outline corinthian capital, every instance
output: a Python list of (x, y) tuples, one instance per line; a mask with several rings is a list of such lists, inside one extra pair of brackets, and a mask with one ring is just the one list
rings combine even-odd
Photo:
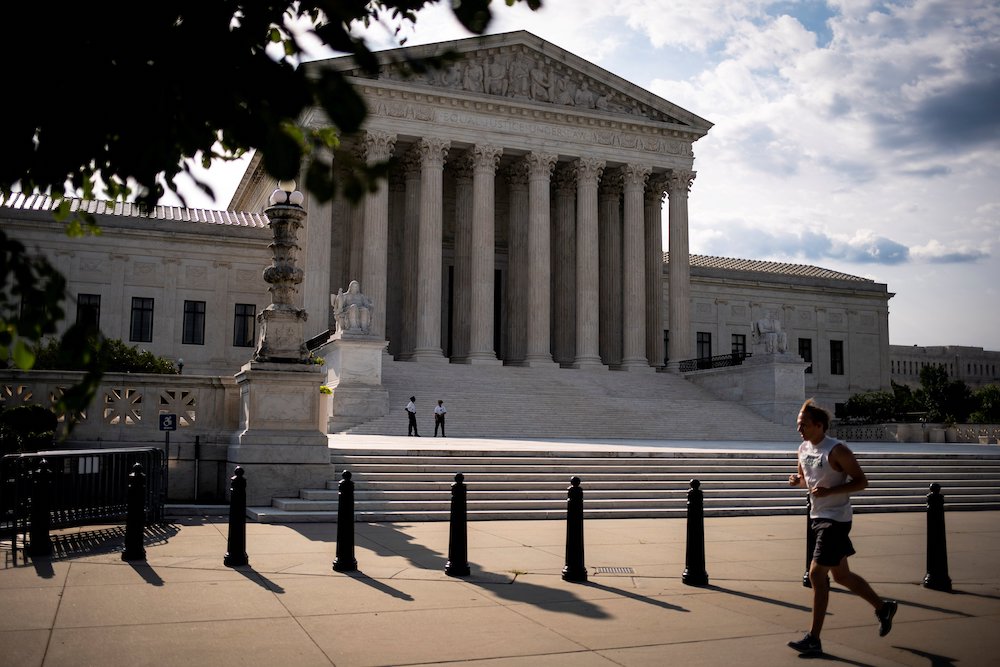
[(667, 191), (670, 196), (677, 194), (687, 195), (696, 176), (696, 172), (688, 170), (678, 169), (673, 169), (668, 173), (667, 180)]
[(667, 190), (667, 174), (663, 173), (654, 173), (648, 178), (645, 191), (645, 200), (651, 203), (658, 202), (662, 202)]
[(573, 164), (567, 163), (561, 163), (555, 168), (552, 181), (554, 187), (557, 192), (569, 195), (574, 194), (576, 187), (576, 170)]
[(622, 172), (621, 168), (613, 168), (611, 169), (606, 169), (603, 174), (599, 186), (599, 192), (602, 197), (614, 197), (621, 194), (622, 186)]
[(449, 166), (457, 181), (461, 182), (463, 181), (467, 182), (472, 180), (474, 171), (474, 159), (470, 151), (464, 152), (457, 157), (449, 162)]
[(516, 186), (526, 186), (528, 181), (529, 166), (524, 160), (518, 160), (505, 167), (504, 174), (509, 185)]
[(376, 163), (388, 160), (392, 153), (396, 140), (396, 134), (379, 131), (370, 131), (366, 132), (363, 138), (363, 144), (364, 150), (368, 163)]
[(433, 137), (429, 138), (424, 137), (417, 144), (421, 156), (422, 166), (426, 168), (431, 167), (442, 168), (444, 164), (446, 156), (450, 147), (450, 141), (443, 139)]
[(529, 167), (531, 178), (543, 178), (548, 179), (557, 160), (557, 156), (552, 154), (534, 153), (530, 153), (524, 158)]
[(595, 182), (600, 179), (603, 173), (606, 161), (593, 158), (578, 158), (574, 164), (578, 182)]
[(623, 184), (626, 189), (640, 189), (644, 187), (647, 178), (653, 169), (649, 166), (641, 165), (628, 164), (621, 168)]
[(468, 150), (474, 160), (474, 168), (477, 170), (487, 170), (491, 174), (495, 173), (503, 151), (502, 147), (489, 144), (477, 145)]

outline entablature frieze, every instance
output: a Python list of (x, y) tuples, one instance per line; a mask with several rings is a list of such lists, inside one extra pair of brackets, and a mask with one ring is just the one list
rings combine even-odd
[[(528, 152), (538, 150), (540, 142), (548, 149), (558, 149), (559, 154), (599, 157), (614, 163), (645, 163), (667, 168), (691, 168), (694, 159), (693, 144), (701, 135), (683, 127), (556, 110), (535, 108), (513, 102), (472, 99), (385, 87), (376, 82), (358, 83), (370, 111), (365, 127), (396, 133), (401, 137), (439, 136), (460, 143), (491, 143)], [(312, 125), (323, 125), (321, 114), (315, 114), (310, 121)]]

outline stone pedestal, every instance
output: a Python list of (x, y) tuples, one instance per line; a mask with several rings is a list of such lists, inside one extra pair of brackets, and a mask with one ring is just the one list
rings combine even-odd
[(301, 488), (322, 488), (336, 475), (330, 460), (327, 435), (319, 427), (325, 396), (318, 391), (324, 379), (321, 367), (311, 364), (280, 363), (250, 361), (234, 376), (240, 391), (240, 426), (228, 449), (228, 475), (237, 464), (247, 473), (247, 504), (252, 505), (270, 505), (273, 497), (297, 497)]
[(328, 373), (327, 383), (333, 390), (328, 426), (328, 432), (339, 431), (349, 427), (388, 414), (388, 392), (381, 385), (382, 358), (388, 342), (379, 338), (338, 332), (324, 349)]
[(804, 371), (808, 365), (798, 355), (788, 354), (772, 354), (750, 357), (740, 367), (743, 371), (743, 392), (742, 403), (755, 412), (778, 424), (795, 425), (798, 413), (805, 399), (805, 388)]

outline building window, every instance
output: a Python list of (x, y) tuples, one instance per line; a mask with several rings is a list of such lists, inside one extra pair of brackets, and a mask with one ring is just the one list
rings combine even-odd
[(234, 329), (233, 346), (238, 347), (252, 347), (255, 343), (255, 330), (256, 308), (255, 304), (235, 304), (235, 310)]
[(798, 355), (806, 362), (810, 365), (806, 368), (805, 373), (812, 373), (812, 347), (810, 338), (798, 338)]
[(830, 371), (831, 375), (844, 375), (844, 356), (843, 341), (835, 340), (830, 340)]
[(669, 330), (663, 330), (664, 352), (664, 365), (666, 366), (669, 360)]
[(130, 335), (129, 340), (132, 342), (152, 342), (154, 298), (133, 297), (132, 302), (130, 326)]
[(184, 304), (183, 323), (183, 330), (182, 343), (185, 344), (204, 345), (205, 318), (205, 301), (191, 301), (185, 300)]
[(712, 351), (711, 332), (697, 332), (696, 336), (697, 354), (697, 358), (701, 359), (710, 358), (712, 355)]
[(76, 323), (86, 329), (99, 329), (100, 323), (100, 314), (101, 296), (96, 294), (79, 294), (77, 298), (77, 310)]
[(746, 335), (742, 334), (732, 334), (732, 352), (734, 356), (744, 357), (746, 353)]

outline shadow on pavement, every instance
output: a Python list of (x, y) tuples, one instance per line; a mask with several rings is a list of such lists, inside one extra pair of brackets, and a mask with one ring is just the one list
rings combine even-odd
[(708, 585), (703, 588), (739, 597), (769, 604), (772, 604), (800, 611), (811, 612), (811, 607), (809, 607), (785, 601), (721, 587), (716, 585)]
[(275, 582), (271, 580), (261, 573), (253, 569), (250, 565), (229, 568), (250, 580), (259, 585), (266, 590), (279, 594), (285, 593), (285, 589)]

